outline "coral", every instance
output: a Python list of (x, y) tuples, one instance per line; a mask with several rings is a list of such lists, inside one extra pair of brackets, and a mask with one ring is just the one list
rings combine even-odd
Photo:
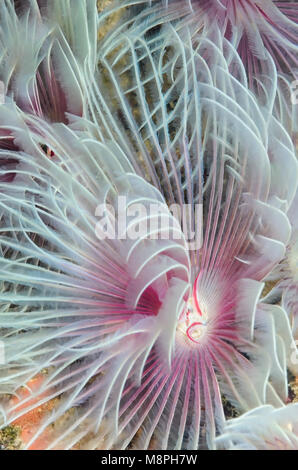
[(14, 426), (7, 426), (0, 431), (0, 449), (3, 450), (17, 450), (21, 447), (21, 442), (19, 438), (20, 429)]

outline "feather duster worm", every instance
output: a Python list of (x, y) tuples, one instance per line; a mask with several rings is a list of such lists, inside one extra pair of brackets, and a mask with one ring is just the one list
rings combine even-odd
[[(1, 49), (0, 68), (1, 102), (12, 100), (24, 111), (54, 122), (68, 122), (74, 119), (75, 115), (84, 115), (86, 103), (84, 96), (85, 75), (89, 76), (94, 73), (95, 67), (96, 36), (97, 30), (97, 16), (96, 3), (92, 1), (82, 2), (71, 2), (26, 0), (22, 2), (6, 0), (0, 4), (0, 45)], [(0, 137), (0, 148), (18, 150), (17, 144), (8, 125), (2, 127)], [(4, 174), (6, 181), (13, 181), (15, 174), (14, 169), (18, 161), (17, 156), (13, 159), (2, 160), (2, 164), (10, 167), (12, 172)], [(52, 149), (44, 147), (44, 151), (51, 157)]]
[(154, 1), (149, 3), (160, 12), (160, 4), (163, 4), (165, 9), (163, 13), (167, 19), (181, 19), (183, 23), (192, 27), (194, 34), (208, 34), (214, 22), (218, 25), (222, 35), (234, 44), (238, 51), (249, 75), (256, 74), (262, 70), (262, 61), (267, 60), (266, 50), (274, 60), (279, 71), (283, 73), (287, 70), (293, 77), (297, 73), (298, 13), (298, 5), (294, 2), (290, 2), (271, 0), (189, 0), (178, 1), (174, 0)]
[[(114, 2), (112, 12), (125, 6), (133, 9), (130, 15), (124, 15), (124, 28), (129, 24), (133, 24), (137, 35), (141, 31), (159, 28), (164, 24), (171, 22), (178, 34), (183, 36), (183, 31), (186, 26), (190, 29), (194, 44), (204, 36), (216, 42), (214, 35), (218, 31), (222, 38), (226, 38), (238, 52), (244, 65), (250, 88), (259, 94), (264, 86), (264, 79), (271, 80), (272, 76), (268, 72), (268, 63), (269, 57), (273, 60), (278, 72), (277, 76), (278, 86), (276, 96), (275, 113), (280, 121), (289, 129), (290, 133), (297, 132), (297, 111), (293, 101), (298, 70), (298, 5), (293, 2), (278, 2), (274, 0), (156, 0), (149, 1), (138, 0), (130, 0), (126, 2)], [(107, 12), (106, 17), (111, 13)]]
[(276, 410), (270, 405), (260, 407), (245, 414), (238, 418), (228, 421), (224, 434), (217, 439), (220, 445), (224, 444), (227, 448), (235, 450), (298, 450), (298, 404), (291, 404)]
[(0, 79), (4, 84), (7, 96), (11, 96), (14, 100), (24, 111), (35, 114), (48, 120), (66, 122), (68, 121), (67, 113), (82, 115), (86, 104), (84, 93), (85, 76), (94, 73), (95, 65), (96, 37), (97, 32), (96, 21), (97, 17), (96, 2), (88, 0), (87, 2), (73, 1), (47, 1), (27, 0), (15, 6), (13, 1), (5, 0), (0, 5), (0, 19), (1, 23), (0, 42), (2, 52), (0, 60)]
[[(51, 399), (62, 394), (61, 404), (44, 423), (45, 427), (80, 403), (79, 416), (72, 425), (51, 441), (51, 446), (71, 446), (89, 431), (96, 431), (106, 413), (114, 414), (113, 406), (121, 397), (121, 383), (141, 374), (147, 356), (155, 344), (161, 362), (170, 363), (172, 352), (176, 314), (189, 288), (189, 260), (183, 237), (156, 242), (141, 241), (130, 245), (126, 241), (98, 240), (96, 233), (96, 207), (107, 199), (111, 203), (118, 193), (126, 196), (128, 204), (135, 200), (164, 205), (160, 193), (134, 173), (130, 164), (119, 148), (104, 146), (83, 133), (78, 136), (69, 128), (59, 125), (52, 127), (35, 118), (22, 117), (9, 107), (1, 109), (2, 118), (14, 120), (15, 136), (26, 151), (18, 154), (19, 160), (13, 185), (2, 184), (1, 192), (2, 234), (1, 273), (6, 273), (8, 277), (1, 276), (1, 329), (5, 346), (7, 365), (1, 367), (1, 393), (12, 393), (42, 370), (49, 369), (47, 377), (33, 393), (17, 402), (9, 402), (5, 423), (13, 422), (25, 413)], [(40, 147), (40, 141), (54, 150), (54, 157), (49, 160)], [(72, 435), (72, 426), (76, 428), (83, 422), (83, 429)], [(111, 423), (118, 423), (116, 415)], [(34, 439), (43, 432), (41, 428)]]
[(287, 312), (293, 329), (293, 333), (296, 343), (293, 342), (293, 352), (295, 352), (298, 338), (298, 219), (297, 215), (298, 207), (298, 192), (295, 197), (289, 211), (289, 217), (292, 228), (292, 233), (291, 238), (287, 246), (286, 255), (282, 261), (273, 271), (268, 277), (268, 281), (273, 281), (275, 284), (273, 288), (264, 299), (265, 302), (272, 303), (282, 300), (282, 304)]
[[(287, 398), (286, 378), (291, 332), (288, 317), (282, 308), (260, 302), (263, 280), (284, 256), (291, 230), (287, 215), (297, 187), (297, 164), (291, 139), (283, 127), (272, 115), (276, 86), (276, 70), (271, 61), (271, 85), (264, 96), (261, 106), (249, 90), (243, 65), (233, 47), (215, 30), (216, 44), (204, 37), (194, 49), (190, 31), (184, 30), (183, 41), (172, 26), (165, 27), (162, 35), (147, 37), (147, 32), (122, 26), (102, 41), (98, 56), (100, 63), (94, 74), (82, 76), (86, 104), (83, 118), (75, 117), (68, 124), (47, 122), (36, 112), (25, 113), (9, 100), (0, 109), (0, 131), (9, 128), (17, 149), (0, 149), (1, 256), (0, 261), (0, 329), (5, 346), (6, 362), (0, 369), (0, 393), (17, 395), (20, 388), (45, 370), (45, 378), (26, 394), (19, 394), (18, 400), (2, 399), (1, 426), (14, 422), (26, 413), (59, 397), (25, 447), (29, 448), (42, 438), (48, 449), (70, 449), (85, 442), (88, 448), (191, 448), (214, 447), (214, 437), (224, 430), (225, 420), (221, 397), (222, 393), (241, 411), (267, 403), (280, 407)], [(98, 205), (106, 216), (112, 211), (116, 220), (122, 217), (116, 202), (124, 196), (127, 211), (134, 203), (141, 203), (146, 210), (154, 203), (167, 220), (167, 238), (159, 228), (153, 239), (149, 222), (154, 218), (148, 211), (137, 216), (122, 235), (142, 222), (147, 221), (144, 237), (101, 237), (104, 221), (98, 221)], [(203, 228), (203, 245), (190, 250), (186, 233), (168, 209), (171, 204), (190, 208), (187, 226), (191, 233)], [(18, 159), (13, 184), (7, 184), (7, 158)], [(203, 220), (196, 218), (195, 204), (202, 206)], [(59, 33), (65, 29), (60, 17), (56, 20)], [(65, 43), (58, 33), (56, 42), (58, 49)], [(52, 150), (52, 159), (43, 150), (44, 146)], [(73, 35), (64, 34), (68, 45)]]
[[(241, 127), (235, 132), (235, 118), (238, 114), (230, 97), (237, 97), (237, 105), (243, 106), (241, 112), (246, 111), (245, 127), (258, 116), (256, 102), (246, 89), (246, 75), (239, 60), (227, 42), (223, 44), (227, 60), (216, 46), (202, 40), (194, 56), (192, 47), (186, 48), (174, 31), (169, 27), (167, 34), (168, 41), (159, 42), (159, 33), (149, 42), (134, 33), (120, 38), (115, 55), (112, 48), (114, 37), (108, 38), (101, 50), (101, 64), (110, 74), (110, 87), (112, 99), (117, 101), (117, 108), (122, 110), (120, 117), (125, 120), (125, 127), (115, 121), (106, 119), (120, 143), (124, 133), (131, 135), (132, 147), (141, 148), (142, 164), (146, 166), (145, 173), (162, 182), (161, 189), (168, 201), (174, 200), (182, 203), (203, 201), (205, 226), (203, 249), (200, 254), (192, 254), (194, 291), (194, 317), (198, 318), (198, 312), (202, 312), (198, 298), (206, 298), (203, 289), (205, 275), (214, 294), (208, 298), (215, 299), (216, 285), (221, 291), (220, 267), (226, 253), (225, 233), (233, 234), (233, 229), (229, 230), (229, 215), (232, 225), (238, 221), (233, 209), (233, 197), (226, 182), (231, 177), (233, 191), (240, 182), (243, 193), (236, 205), (239, 211), (245, 207), (249, 199), (244, 181), (251, 175), (257, 177), (262, 167), (259, 150), (249, 151), (251, 140), (246, 141), (244, 135), (236, 137)], [(275, 94), (272, 85), (267, 94), (268, 102), (261, 119), (264, 127), (257, 125), (261, 137), (255, 140), (260, 142), (269, 128), (269, 139), (265, 145), (271, 173), (267, 203), (263, 206), (262, 217), (270, 206), (269, 200), (280, 216), (285, 203), (288, 208), (293, 198), (296, 185), (296, 165), (293, 148), (289, 137), (270, 113)], [(277, 330), (273, 320), (268, 315), (268, 308), (263, 305), (255, 313), (255, 318), (264, 334), (264, 327), (270, 331), (267, 343), (272, 358), (276, 353), (280, 358), (274, 365), (275, 370), (283, 370), (283, 379), (278, 386), (282, 397), (286, 396), (284, 345), (279, 340), (286, 337), (288, 364), (291, 336), (289, 324), (281, 309), (273, 307), (275, 319), (284, 318), (284, 327), (279, 322), (277, 343), (270, 341), (269, 337), (275, 338)], [(260, 281), (265, 273), (257, 272), (257, 263), (253, 261), (255, 254), (250, 253), (248, 258), (230, 253), (226, 255), (236, 269), (235, 285), (247, 287), (247, 297), (241, 290), (241, 296), (247, 300), (240, 304), (243, 308), (258, 298), (260, 286), (251, 281), (238, 282), (243, 268), (244, 276)], [(285, 143), (291, 154), (290, 159), (284, 154), (284, 162), (290, 164), (295, 173), (295, 178), (290, 182), (291, 194), (287, 196), (278, 181), (280, 151), (270, 143), (273, 135)], [(239, 180), (232, 166), (231, 151), (242, 169), (241, 154), (250, 153), (245, 159), (244, 170)], [(190, 341), (194, 343), (188, 321), (193, 314), (186, 314), (184, 332)], [(194, 324), (195, 333), (203, 338), (205, 318), (200, 327)], [(236, 79), (228, 73), (231, 62), (241, 79)], [(248, 169), (253, 154), (258, 155), (253, 172)], [(129, 103), (142, 103), (141, 109), (135, 114)], [(127, 86), (121, 86), (124, 73), (130, 73)], [(258, 240), (264, 242), (261, 252), (268, 243), (267, 236), (262, 235)], [(251, 240), (245, 244), (249, 251), (257, 245)], [(207, 47), (212, 70), (204, 58)], [(201, 401), (206, 400), (206, 394), (201, 390)], [(214, 336), (220, 337), (219, 331), (226, 330), (223, 325)], [(276, 251), (268, 246), (267, 255)], [(98, 90), (99, 101), (103, 101), (102, 93)], [(191, 379), (189, 379), (189, 392), (186, 396), (191, 394)], [(229, 286), (233, 285), (233, 275), (229, 280)], [(238, 314), (238, 306), (231, 303)], [(274, 78), (275, 70), (273, 65), (271, 72)], [(224, 120), (221, 110), (226, 110)], [(247, 311), (243, 318), (250, 318)], [(203, 129), (203, 137), (197, 130)], [(197, 288), (201, 294), (195, 296)], [(201, 300), (206, 310), (206, 302)], [(285, 229), (287, 223), (281, 223)], [(215, 311), (215, 305), (209, 309)], [(231, 317), (227, 322), (231, 326)], [(252, 224), (255, 228), (255, 218)], [(261, 178), (265, 181), (264, 173)]]

